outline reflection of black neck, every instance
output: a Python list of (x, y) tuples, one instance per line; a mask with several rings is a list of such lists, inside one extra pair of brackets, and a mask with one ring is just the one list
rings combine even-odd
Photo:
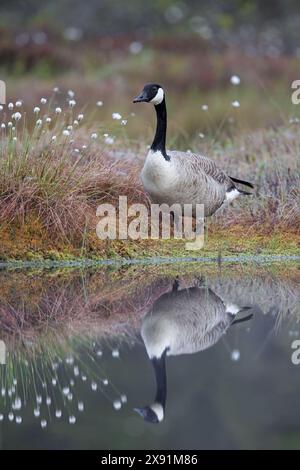
[(166, 359), (167, 347), (160, 358), (152, 358), (152, 362), (155, 373), (156, 381), (156, 391), (155, 402), (161, 404), (164, 410), (165, 409), (167, 393), (167, 387), (166, 364)]
[(167, 115), (165, 97), (162, 102), (155, 106), (156, 113), (157, 117), (157, 123), (155, 136), (153, 142), (151, 146), (151, 150), (156, 151), (160, 151), (166, 160), (170, 160), (169, 156), (166, 153), (166, 141), (167, 119)]

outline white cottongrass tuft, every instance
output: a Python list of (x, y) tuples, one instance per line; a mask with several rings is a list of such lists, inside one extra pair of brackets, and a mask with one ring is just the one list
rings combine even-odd
[(96, 102), (96, 106), (100, 107), (103, 106), (103, 101), (100, 100)]
[(113, 113), (112, 114), (112, 118), (115, 120), (120, 120), (122, 118), (121, 114), (120, 114), (116, 112), (115, 112)]
[(69, 107), (73, 108), (76, 104), (76, 101), (72, 99), (73, 100), (69, 100)]
[(19, 108), (22, 106), (22, 102), (23, 101), (20, 100), (16, 101), (15, 105), (18, 109)]
[(112, 145), (114, 142), (114, 138), (110, 136), (106, 136), (105, 139), (105, 143), (109, 145)]
[(35, 109), (33, 110), (35, 114), (38, 114), (40, 112), (40, 108), (37, 106), (33, 108)]
[(47, 99), (43, 97), (40, 99), (41, 104), (46, 104), (47, 103)]
[(62, 110), (60, 107), (56, 107), (55, 109), (55, 113), (58, 114), (59, 114), (63, 111)]
[(16, 410), (20, 410), (22, 406), (22, 402), (20, 397), (16, 397), (14, 403), (12, 405), (13, 409)]
[(52, 120), (49, 116), (48, 118), (47, 116), (46, 121), (48, 124), (51, 123)]
[(198, 134), (201, 139), (202, 139), (206, 136), (202, 133), (200, 133)]
[(5, 129), (6, 127), (5, 123), (2, 123), (1, 125), (1, 129)]
[(79, 403), (78, 401), (78, 409), (79, 411), (83, 411), (84, 409), (84, 403), (80, 401)]
[(14, 104), (10, 102), (8, 105), (8, 109), (11, 110), (14, 108)]
[(38, 119), (36, 122), (36, 126), (39, 127), (43, 126), (42, 125), (42, 119)]
[(239, 76), (235, 75), (234, 75), (232, 76), (231, 76), (230, 80), (231, 84), (235, 85), (239, 85), (241, 81)]
[(56, 93), (60, 92), (59, 91), (59, 86), (58, 88), (57, 86), (53, 88), (53, 92)]
[(36, 398), (37, 403), (40, 404), (42, 403), (42, 396), (41, 395), (37, 395)]
[(69, 136), (70, 135), (70, 131), (68, 129), (64, 129), (66, 130), (63, 130), (63, 135), (65, 136)]
[(120, 400), (114, 400), (113, 405), (114, 409), (116, 410), (120, 410), (122, 406), (122, 404)]
[(98, 136), (97, 133), (92, 133), (91, 135), (91, 139), (95, 140), (95, 138), (96, 140)]
[(57, 139), (56, 135), (53, 135), (51, 139), (53, 142), (57, 140)]
[(125, 126), (127, 124), (127, 120), (125, 119), (124, 118), (121, 122), (121, 125)]
[(68, 90), (68, 96), (71, 98), (73, 98), (75, 95), (74, 91), (72, 90)]
[(76, 422), (76, 417), (73, 415), (69, 417), (69, 423), (71, 424), (75, 424)]
[(83, 114), (79, 114), (77, 117), (78, 122), (79, 121), (83, 120), (84, 116)]
[(207, 111), (208, 109), (208, 105), (207, 104), (203, 104), (201, 108), (202, 108), (203, 111)]
[(20, 120), (22, 116), (20, 112), (17, 112), (13, 114), (12, 117), (15, 121), (19, 121)]
[(240, 358), (240, 351), (238, 350), (233, 350), (231, 354), (231, 359), (234, 361), (238, 361)]
[(240, 102), (238, 100), (234, 100), (231, 104), (232, 104), (232, 107), (237, 108), (241, 107), (240, 106)]
[(130, 53), (135, 55), (140, 53), (142, 51), (143, 47), (142, 43), (138, 42), (139, 41), (134, 41), (129, 45), (129, 49)]

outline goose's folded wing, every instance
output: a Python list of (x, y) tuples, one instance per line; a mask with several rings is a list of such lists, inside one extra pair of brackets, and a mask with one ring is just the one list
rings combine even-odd
[(204, 156), (198, 154), (181, 152), (179, 151), (170, 151), (170, 155), (178, 160), (179, 164), (185, 171), (190, 173), (194, 176), (198, 174), (198, 175), (205, 176), (217, 182), (222, 185), (225, 185), (227, 190), (228, 189), (235, 186), (231, 178), (227, 176), (225, 172), (218, 167), (215, 162), (208, 158)]

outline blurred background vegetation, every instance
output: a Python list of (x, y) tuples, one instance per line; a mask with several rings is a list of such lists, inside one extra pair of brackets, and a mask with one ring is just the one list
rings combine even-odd
[[(172, 136), (176, 136), (177, 143), (186, 146), (192, 137), (203, 139), (208, 135), (219, 138), (245, 130), (294, 122), (298, 107), (291, 105), (291, 82), (299, 77), (300, 44), (299, 40), (300, 10), (297, 0), (268, 0), (263, 2), (256, 0), (203, 1), (189, 0), (182, 1), (160, 0), (147, 1), (91, 0), (84, 2), (77, 0), (46, 1), (30, 0), (2, 0), (0, 6), (0, 77), (8, 82), (8, 100), (22, 98), (26, 106), (32, 107), (41, 97), (51, 93), (54, 85), (58, 85), (62, 91), (74, 90), (79, 107), (95, 106), (95, 120), (110, 120), (112, 111), (118, 111), (128, 120), (127, 133), (129, 138), (150, 140), (153, 128), (153, 117), (146, 106), (135, 107), (131, 102), (145, 82), (154, 81), (166, 86), (171, 113), (169, 143), (173, 145)], [(230, 81), (231, 75), (238, 75), (242, 82), (234, 87)], [(231, 106), (236, 99), (241, 103), (238, 109)], [(137, 110), (142, 119), (130, 115)], [(101, 108), (96, 108), (95, 102), (103, 101)], [(61, 99), (66, 99), (62, 92)]]

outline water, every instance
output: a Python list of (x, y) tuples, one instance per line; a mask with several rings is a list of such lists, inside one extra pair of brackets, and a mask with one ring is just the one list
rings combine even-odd
[(209, 449), (300, 448), (300, 410), (298, 405), (300, 390), (300, 365), (293, 364), (298, 360), (297, 350), (300, 346), (300, 272), (297, 264), (203, 266), (199, 262), (173, 265), (115, 267), (109, 266), (92, 269), (0, 270), (1, 297), (0, 302), (0, 446), (4, 449)]

